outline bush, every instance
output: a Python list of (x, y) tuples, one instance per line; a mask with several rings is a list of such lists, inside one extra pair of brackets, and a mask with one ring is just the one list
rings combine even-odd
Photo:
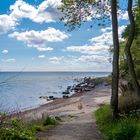
[(49, 125), (56, 125), (57, 121), (56, 123), (56, 119), (49, 116), (47, 116), (43, 123), (44, 126)]
[(14, 118), (16, 119), (10, 119), (2, 122), (2, 124), (0, 128), (0, 140), (34, 140), (36, 139), (35, 134), (40, 131), (47, 130), (45, 129), (49, 128), (49, 125), (54, 125), (56, 124), (56, 120), (50, 117), (47, 117), (44, 121), (43, 119), (29, 122), (25, 122), (21, 120)]
[(140, 101), (139, 97), (138, 97), (135, 95), (134, 95), (131, 93), (127, 91), (127, 92), (119, 97), (119, 112), (122, 113), (127, 113), (127, 114), (131, 113), (135, 112), (134, 113), (138, 111), (140, 108)]
[(110, 106), (103, 106), (95, 112), (95, 116), (96, 116), (97, 123), (106, 140), (140, 140), (140, 118), (135, 116), (127, 116), (119, 117), (116, 119), (114, 119), (112, 118)]
[(13, 120), (10, 120), (4, 124), (3, 125), (3, 126), (0, 130), (0, 140), (33, 140), (35, 139), (34, 135), (34, 131), (33, 133), (32, 129), (28, 129), (27, 125), (20, 120), (15, 119), (11, 119)]

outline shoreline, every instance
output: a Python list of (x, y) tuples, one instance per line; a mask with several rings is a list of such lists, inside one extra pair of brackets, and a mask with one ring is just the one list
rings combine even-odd
[[(110, 94), (106, 93), (109, 95), (100, 95), (96, 94), (97, 89), (98, 91), (99, 92), (104, 89), (110, 90), (111, 89), (110, 86), (106, 86), (102, 87), (103, 86), (95, 88), (91, 91), (82, 93), (77, 93), (71, 97), (67, 99), (56, 99), (56, 100), (46, 104), (44, 104), (36, 108), (31, 109), (24, 111), (13, 114), (12, 117), (17, 117), (26, 121), (29, 121), (41, 119), (46, 116), (51, 115), (60, 117), (61, 115), (59, 116), (56, 112), (56, 114), (53, 112), (60, 110), (61, 110), (61, 108), (65, 108), (69, 109), (69, 106), (80, 103), (81, 98), (83, 98), (85, 96), (90, 99), (90, 97), (88, 97), (88, 94), (92, 94), (91, 93), (96, 96), (94, 99), (97, 105), (98, 104), (100, 107), (100, 104), (107, 103), (109, 103), (110, 99)], [(60, 111), (59, 114), (61, 114), (60, 112), (62, 111)], [(99, 99), (98, 97), (99, 95)], [(94, 109), (93, 110), (94, 112)]]
[[(48, 103), (43, 104), (33, 108), (31, 108), (24, 110), (19, 111), (9, 114), (13, 117), (18, 117), (22, 119), (29, 120), (27, 121), (31, 120), (34, 120), (42, 118), (45, 115), (49, 115), (49, 112), (51, 112), (51, 110), (56, 110), (56, 109), (70, 105), (70, 104), (78, 102), (78, 99), (82, 97), (83, 96), (88, 94), (88, 92), (92, 92), (94, 93), (97, 89), (100, 90), (101, 90), (103, 86), (106, 87), (108, 87), (108, 84), (107, 86), (105, 82), (107, 78), (108, 77), (102, 77), (98, 78), (93, 78), (92, 81), (90, 77), (91, 82), (93, 82), (93, 80), (97, 82), (97, 83), (93, 89), (92, 87), (90, 91), (88, 91), (76, 92), (68, 98), (61, 98), (53, 100)], [(81, 84), (80, 82), (78, 85)], [(83, 85), (83, 82), (82, 83)]]

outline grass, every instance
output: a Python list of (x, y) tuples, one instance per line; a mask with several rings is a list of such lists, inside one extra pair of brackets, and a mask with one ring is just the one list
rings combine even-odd
[(25, 122), (23, 121), (15, 118), (4, 122), (3, 123), (0, 127), (0, 140), (36, 140), (36, 134), (40, 131), (46, 130), (47, 129), (57, 124), (57, 121), (55, 119), (48, 116), (44, 119), (36, 120), (37, 121)]
[(102, 107), (95, 112), (96, 120), (100, 130), (104, 136), (105, 140), (140, 140), (140, 117), (136, 116), (122, 116), (116, 119), (113, 119), (111, 114), (111, 110), (110, 106), (106, 105)]

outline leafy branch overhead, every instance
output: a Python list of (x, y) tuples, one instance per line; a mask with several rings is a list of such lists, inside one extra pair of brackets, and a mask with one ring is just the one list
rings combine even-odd
[(100, 1), (92, 0), (62, 0), (62, 6), (58, 9), (63, 13), (63, 17), (61, 19), (65, 24), (65, 26), (67, 26), (69, 31), (71, 31), (75, 29), (76, 27), (80, 27), (82, 23), (86, 22), (87, 21), (98, 20), (102, 20), (104, 23), (106, 18), (107, 20), (110, 15), (110, 0), (98, 0)]

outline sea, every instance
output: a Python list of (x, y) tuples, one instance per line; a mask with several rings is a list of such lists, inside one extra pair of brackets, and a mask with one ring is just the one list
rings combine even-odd
[(29, 109), (37, 107), (48, 102), (46, 99), (40, 98), (40, 96), (53, 96), (57, 98), (62, 98), (62, 92), (66, 90), (68, 86), (72, 86), (77, 84), (80, 80), (81, 79), (85, 77), (100, 77), (107, 76), (111, 73), (107, 72), (0, 72), (0, 112), (4, 111), (5, 112), (16, 111), (20, 111)]

